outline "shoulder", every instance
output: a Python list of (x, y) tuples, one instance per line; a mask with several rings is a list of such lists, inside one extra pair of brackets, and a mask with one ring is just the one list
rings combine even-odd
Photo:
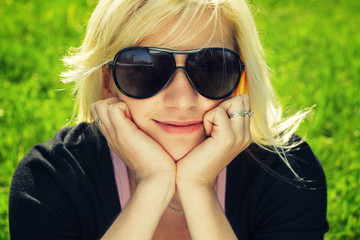
[(80, 181), (85, 177), (87, 165), (91, 164), (96, 160), (96, 156), (105, 151), (101, 146), (101, 140), (97, 139), (96, 133), (92, 129), (91, 125), (86, 123), (82, 123), (71, 127), (67, 127), (60, 130), (49, 140), (43, 143), (38, 144), (33, 147), (18, 164), (12, 178), (10, 197), (20, 197), (16, 193), (24, 191), (30, 194), (43, 194), (49, 188), (65, 188), (66, 185), (72, 186)]
[[(63, 128), (56, 133), (55, 136), (46, 142), (35, 145), (23, 159), (19, 163), (14, 173), (12, 181), (12, 186), (26, 186), (40, 184), (65, 184), (78, 182), (88, 177), (90, 173), (97, 171), (97, 165), (101, 164), (110, 168), (111, 164), (109, 152), (106, 142), (102, 135), (98, 133), (96, 129), (90, 124), (86, 123), (82, 123), (74, 126)], [(46, 177), (51, 178), (51, 181), (39, 181)], [(32, 179), (32, 181), (23, 182), (22, 179)]]
[[(231, 167), (238, 170), (246, 165), (249, 171), (254, 171), (268, 179), (272, 179), (275, 181), (280, 180), (290, 184), (294, 184), (299, 187), (310, 188), (319, 188), (326, 187), (325, 176), (322, 166), (320, 162), (306, 141), (301, 140), (298, 136), (294, 136), (294, 141), (301, 141), (301, 143), (296, 147), (289, 150), (290, 151), (283, 152), (279, 149), (279, 153), (275, 151), (268, 151), (255, 144), (251, 144), (248, 149), (237, 157), (230, 166)], [(287, 162), (278, 154), (283, 154), (286, 158)], [(297, 174), (298, 178), (295, 178)]]
[(307, 143), (303, 141), (301, 144), (287, 152), (287, 159), (294, 172), (300, 177), (296, 179), (294, 174), (280, 156), (274, 152), (267, 151), (256, 145), (251, 145), (247, 151), (241, 154), (228, 166), (229, 174), (229, 186), (226, 187), (232, 192), (226, 195), (231, 197), (241, 204), (228, 203), (232, 208), (239, 208), (246, 217), (231, 214), (234, 222), (242, 222), (247, 228), (239, 231), (250, 231), (252, 236), (258, 239), (292, 239), (297, 236), (300, 239), (322, 239), (323, 234), (328, 230), (328, 225), (326, 219), (327, 197), (325, 175), (322, 167), (319, 161)]
[[(298, 146), (293, 148), (287, 152), (285, 154), (287, 162), (286, 162), (276, 153), (271, 153), (264, 163), (266, 165), (271, 169), (272, 169), (274, 174), (279, 177), (283, 177), (285, 182), (288, 181), (289, 184), (293, 184), (295, 186), (299, 189), (310, 190), (316, 190), (321, 191), (321, 189), (326, 190), (326, 185), (325, 174), (323, 170), (322, 166), (319, 160), (316, 156), (307, 142), (302, 140), (298, 136), (294, 136), (294, 141), (302, 141)], [(296, 173), (297, 177), (294, 177)]]
[[(58, 131), (53, 138), (46, 142), (34, 146), (26, 156), (19, 163), (12, 178), (9, 202), (9, 213), (10, 231), (13, 237), (17, 236), (37, 233), (36, 239), (42, 239), (40, 235), (47, 239), (51, 239), (55, 236), (70, 235), (74, 237), (78, 236), (82, 225), (93, 230), (86, 232), (84, 236), (100, 236), (98, 231), (102, 232), (105, 228), (107, 223), (112, 220), (118, 209), (116, 190), (110, 154), (105, 140), (91, 124), (82, 123), (75, 126), (64, 128)], [(102, 225), (98, 223), (96, 219), (103, 219)], [(53, 229), (45, 234), (44, 229)], [(28, 224), (23, 224), (25, 220)]]
[(70, 149), (81, 147), (83, 145), (87, 145), (100, 144), (104, 140), (102, 136), (96, 128), (92, 124), (88, 123), (81, 123), (76, 125), (68, 127), (63, 128), (56, 132), (53, 138), (52, 138), (46, 142), (37, 145), (32, 149), (35, 150), (40, 149), (44, 151), (55, 151), (59, 148), (63, 148)]
[(77, 162), (81, 162), (83, 158), (82, 156), (87, 153), (96, 153), (107, 147), (102, 135), (98, 133), (92, 125), (87, 123), (83, 123), (70, 127), (66, 127), (57, 131), (53, 138), (43, 143), (35, 145), (29, 152), (20, 162), (16, 170), (19, 171), (26, 166), (30, 167), (36, 165), (52, 167), (60, 167), (59, 164), (71, 164), (72, 160)]

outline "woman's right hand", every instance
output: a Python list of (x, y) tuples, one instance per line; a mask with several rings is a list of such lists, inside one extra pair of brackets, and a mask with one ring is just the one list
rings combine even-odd
[(174, 160), (171, 157), (159, 144), (137, 127), (135, 123), (131, 120), (131, 114), (128, 109), (126, 103), (115, 97), (101, 100), (91, 105), (91, 112), (95, 120), (100, 119), (101, 123), (98, 127), (106, 139), (110, 149), (116, 153), (125, 163), (130, 170), (135, 173), (136, 189), (127, 205), (113, 223), (102, 238), (103, 240), (112, 239), (139, 239), (140, 235), (142, 239), (151, 239), (155, 231), (159, 221), (175, 192), (175, 184), (176, 168)]
[(126, 103), (115, 97), (97, 101), (91, 105), (91, 112), (95, 120), (100, 119), (101, 123), (98, 127), (106, 139), (110, 149), (116, 153), (125, 163), (128, 167), (135, 175), (136, 181), (137, 183), (145, 179), (161, 178), (172, 179), (175, 181), (176, 170), (176, 166), (174, 161), (170, 155), (154, 140), (137, 127), (131, 119), (131, 114), (128, 109)]

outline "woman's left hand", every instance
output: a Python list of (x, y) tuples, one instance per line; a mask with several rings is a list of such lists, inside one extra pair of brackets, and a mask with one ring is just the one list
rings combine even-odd
[(217, 176), (221, 170), (227, 166), (237, 155), (249, 146), (251, 140), (250, 125), (250, 117), (247, 113), (245, 116), (236, 116), (230, 119), (229, 117), (232, 113), (240, 111), (250, 112), (250, 105), (249, 98), (246, 94), (241, 96), (233, 97), (223, 102), (217, 107), (206, 113), (203, 120), (205, 131), (208, 138), (196, 147), (182, 159), (177, 162), (177, 176), (176, 183), (187, 183), (193, 185), (200, 185), (209, 187), (213, 187)]

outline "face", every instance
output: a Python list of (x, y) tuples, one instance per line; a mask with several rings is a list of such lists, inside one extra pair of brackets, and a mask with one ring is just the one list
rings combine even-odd
[[(203, 125), (203, 117), (205, 113), (214, 108), (223, 100), (210, 100), (200, 95), (192, 86), (182, 69), (178, 69), (175, 73), (170, 83), (159, 93), (152, 97), (144, 99), (136, 99), (128, 97), (121, 93), (116, 87), (111, 77), (109, 88), (112, 95), (117, 95), (122, 101), (126, 102), (132, 119), (139, 129), (143, 131), (156, 141), (172, 156), (174, 160), (178, 160), (182, 158), (205, 139), (206, 137)], [(199, 28), (192, 29), (193, 34), (190, 32), (189, 36), (196, 35), (196, 38), (184, 43), (179, 43), (176, 37), (181, 32), (181, 28), (163, 45), (156, 44), (164, 39), (160, 32), (148, 37), (141, 42), (139, 46), (163, 47), (170, 46), (179, 46), (174, 50), (183, 50), (196, 49), (204, 47), (223, 47), (233, 49), (231, 38), (228, 30), (229, 28), (227, 22), (222, 22), (224, 37), (222, 39), (221, 34), (217, 34), (211, 39), (213, 30), (210, 26), (200, 31), (202, 27), (198, 24)], [(185, 66), (186, 55), (175, 54), (176, 66)], [(206, 15), (203, 20), (206, 21)]]

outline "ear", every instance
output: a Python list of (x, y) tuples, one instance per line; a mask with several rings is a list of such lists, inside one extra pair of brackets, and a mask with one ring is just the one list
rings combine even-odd
[(102, 67), (102, 85), (101, 94), (101, 98), (104, 99), (117, 96), (116, 91), (116, 89), (111, 72), (104, 64)]

